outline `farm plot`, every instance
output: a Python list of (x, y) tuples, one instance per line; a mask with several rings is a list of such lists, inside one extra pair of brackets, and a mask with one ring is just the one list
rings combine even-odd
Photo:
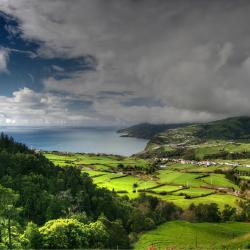
[(216, 203), (220, 209), (223, 209), (226, 204), (227, 204), (233, 207), (238, 207), (238, 203), (241, 199), (240, 198), (233, 195), (225, 194), (221, 193), (217, 193), (206, 196), (194, 198), (187, 198), (184, 196), (178, 195), (174, 193), (169, 195), (165, 195), (151, 194), (161, 199), (170, 202), (172, 202), (178, 206), (179, 206), (184, 209), (187, 209), (192, 203), (196, 205), (200, 204), (198, 203), (208, 204), (212, 203)]
[(160, 170), (159, 173), (158, 178), (159, 176), (159, 182), (173, 185), (191, 186), (198, 187), (203, 185), (205, 183), (200, 179), (196, 179), (203, 176), (202, 174), (188, 173), (179, 172), (175, 171), (165, 170)]
[(231, 181), (226, 178), (224, 174), (209, 174), (211, 175), (201, 179), (208, 184), (214, 186), (216, 186), (228, 188), (233, 188), (237, 190), (240, 188)]
[(100, 187), (103, 187), (112, 190), (121, 194), (127, 195), (131, 198), (136, 198), (139, 194), (138, 190), (144, 190), (151, 187), (155, 186), (157, 184), (153, 181), (143, 181), (142, 179), (129, 175), (131, 176), (124, 176), (120, 178), (107, 179), (105, 176), (101, 176), (96, 178), (94, 178), (94, 182)]
[(198, 188), (190, 188), (182, 190), (172, 193), (175, 195), (184, 195), (188, 196), (192, 198), (192, 197), (196, 197), (208, 195), (214, 193), (215, 191), (210, 189)]
[(52, 161), (55, 165), (64, 166), (79, 166), (83, 167), (86, 166), (94, 168), (97, 170), (106, 170), (110, 168), (122, 167), (124, 166), (133, 168), (134, 167), (146, 168), (148, 166), (148, 162), (146, 160), (138, 158), (128, 157), (124, 157), (109, 155), (99, 155), (72, 153), (67, 154), (65, 153), (47, 152), (43, 154), (45, 155), (45, 157)]
[[(227, 249), (235, 249), (235, 242), (237, 242), (237, 239), (241, 238), (245, 235), (250, 232), (250, 224), (248, 223), (233, 222), (227, 223), (192, 223), (181, 221), (174, 221), (163, 224), (156, 229), (148, 232), (142, 235), (139, 240), (134, 247), (136, 250), (147, 249), (151, 246), (153, 246), (160, 250), (163, 249), (221, 249), (227, 247)], [(241, 241), (238, 246), (238, 247), (242, 246), (244, 248), (246, 241)]]

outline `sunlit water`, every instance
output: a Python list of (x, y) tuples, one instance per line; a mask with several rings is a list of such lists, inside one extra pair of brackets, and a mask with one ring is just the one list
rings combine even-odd
[(13, 136), (16, 141), (24, 143), (30, 147), (43, 150), (54, 150), (66, 152), (76, 152), (97, 153), (116, 154), (128, 156), (139, 152), (143, 150), (147, 144), (147, 140), (134, 138), (120, 137), (120, 135), (116, 133), (117, 128), (55, 128), (57, 127), (49, 128), (6, 127), (2, 127), (0, 130), (9, 135)]

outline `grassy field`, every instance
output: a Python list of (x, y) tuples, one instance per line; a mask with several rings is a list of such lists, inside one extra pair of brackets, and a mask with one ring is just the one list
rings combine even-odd
[(205, 195), (209, 194), (214, 193), (214, 191), (209, 189), (199, 188), (188, 188), (190, 189), (179, 190), (181, 191), (174, 192), (174, 194), (181, 195), (186, 195), (184, 194), (191, 196), (191, 197), (195, 197), (203, 195)]
[(220, 209), (223, 209), (226, 204), (227, 204), (233, 207), (238, 207), (238, 203), (241, 199), (235, 196), (227, 194), (219, 193), (212, 194), (207, 196), (194, 198), (188, 199), (185, 198), (185, 196), (179, 195), (175, 193), (174, 193), (170, 195), (165, 195), (151, 194), (161, 199), (166, 201), (175, 203), (175, 204), (184, 209), (186, 209), (193, 203), (197, 205), (200, 203), (205, 204), (213, 203), (217, 203)]
[(221, 249), (225, 248), (230, 249), (237, 249), (238, 247), (247, 248), (248, 244), (250, 244), (249, 238), (246, 234), (250, 232), (250, 223), (229, 222), (231, 223), (192, 223), (181, 221), (174, 221), (163, 224), (156, 229), (143, 234), (139, 239), (139, 240), (134, 247), (136, 250), (147, 249), (151, 246), (153, 246), (160, 250), (161, 249)]
[(63, 154), (53, 153), (48, 152), (43, 154), (56, 165), (63, 166), (69, 166), (73, 165), (74, 166), (93, 167), (94, 169), (105, 170), (110, 168), (119, 166), (121, 164), (125, 166), (134, 167), (134, 166), (143, 167), (141, 168), (147, 167), (148, 163), (147, 161), (139, 158), (125, 157), (109, 155), (102, 155), (80, 154)]
[(193, 166), (186, 169), (183, 171), (187, 172), (204, 173), (212, 173), (216, 171), (217, 170), (222, 170), (224, 171), (232, 169), (232, 167), (228, 166), (211, 166), (207, 167), (203, 166), (194, 166), (193, 164)]
[(171, 185), (164, 185), (154, 188), (150, 189), (154, 191), (155, 192), (159, 192), (157, 193), (164, 192), (171, 192), (180, 190), (182, 187), (174, 185), (175, 186)]
[(203, 159), (207, 156), (210, 156), (216, 154), (220, 152), (226, 152), (230, 153), (235, 152), (233, 153), (246, 152), (250, 152), (250, 144), (246, 143), (229, 143), (224, 141), (220, 141), (214, 142), (216, 141), (211, 141), (211, 142), (203, 144), (198, 145), (196, 149), (195, 147), (195, 156), (199, 159)]
[(241, 166), (243, 167), (238, 167), (235, 169), (242, 172), (246, 172), (250, 173), (250, 167), (245, 167)]
[(240, 188), (231, 181), (226, 178), (224, 174), (210, 174), (210, 176), (203, 178), (202, 179), (205, 183), (216, 186), (222, 187), (233, 188), (237, 190)]
[[(116, 192), (120, 195), (126, 195), (130, 198), (136, 198), (140, 193), (145, 191), (149, 194), (159, 197), (160, 199), (173, 202), (184, 209), (188, 208), (191, 203), (197, 204), (202, 203), (209, 203), (216, 202), (220, 208), (224, 208), (225, 203), (237, 208), (237, 202), (240, 198), (235, 196), (218, 192), (218, 190), (210, 188), (230, 188), (239, 189), (239, 187), (226, 178), (224, 174), (217, 174), (212, 172), (220, 167), (216, 166), (208, 167), (198, 167), (194, 164), (170, 164), (164, 169), (157, 171), (154, 176), (142, 174), (130, 175), (122, 172), (121, 164), (124, 166), (135, 166), (147, 167), (148, 162), (142, 159), (125, 157), (102, 155), (76, 154), (68, 154), (46, 153), (45, 156), (56, 164), (63, 167), (71, 165), (81, 167), (82, 172), (89, 174), (92, 178), (94, 183), (99, 186)], [(202, 169), (202, 171), (191, 172), (192, 169)], [(203, 169), (211, 169), (211, 171), (207, 177), (208, 171), (203, 171)]]
[(240, 179), (245, 180), (246, 180), (250, 181), (250, 176), (240, 176)]
[(197, 177), (201, 177), (202, 176), (201, 174), (187, 173), (180, 172), (176, 171), (168, 170), (160, 170), (158, 175), (160, 183), (165, 183), (179, 185), (194, 186), (198, 187), (202, 185), (203, 183), (200, 179), (196, 179)]
[[(143, 181), (142, 179), (130, 175), (119, 178), (115, 178), (111, 179), (109, 178), (105, 178), (105, 174), (104, 176), (93, 178), (94, 181), (98, 186), (107, 188), (107, 189), (115, 191), (124, 195), (128, 195), (130, 198), (134, 198), (138, 196), (137, 190), (140, 189), (146, 189), (154, 186), (157, 184), (153, 181)], [(134, 188), (134, 184), (138, 185), (136, 186), (138, 187)]]

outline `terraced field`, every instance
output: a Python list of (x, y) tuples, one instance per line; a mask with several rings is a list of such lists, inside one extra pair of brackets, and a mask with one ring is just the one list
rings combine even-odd
[[(204, 167), (193, 164), (182, 164), (178, 163), (172, 164), (167, 164), (165, 168), (157, 171), (154, 175), (138, 174), (126, 171), (122, 172), (122, 166), (140, 166), (146, 168), (149, 163), (144, 160), (135, 158), (111, 156), (103, 156), (79, 154), (75, 154), (63, 155), (55, 153), (46, 153), (45, 155), (56, 164), (62, 166), (69, 166), (71, 165), (81, 167), (82, 171), (88, 174), (92, 177), (94, 183), (99, 186), (116, 192), (120, 195), (126, 195), (130, 198), (136, 198), (141, 192), (145, 192), (151, 195), (156, 196), (163, 200), (170, 201), (185, 209), (192, 203), (196, 204), (203, 203), (209, 203), (216, 202), (222, 209), (226, 203), (234, 207), (238, 207), (238, 202), (240, 198), (232, 194), (223, 193), (227, 190), (238, 190), (239, 187), (226, 178), (224, 174), (213, 173), (217, 170), (226, 168), (223, 166), (218, 166)], [(195, 173), (190, 170), (195, 169)]]
[(213, 203), (217, 203), (220, 209), (223, 209), (226, 204), (227, 204), (233, 207), (238, 207), (238, 203), (241, 199), (233, 195), (225, 194), (221, 193), (217, 193), (206, 196), (202, 196), (194, 198), (188, 199), (184, 196), (175, 194), (173, 193), (174, 194), (164, 196), (156, 195), (158, 197), (163, 200), (168, 201), (170, 201), (183, 208), (183, 209), (187, 209), (192, 203), (197, 205), (200, 203), (206, 204)]
[(219, 187), (234, 188), (235, 190), (239, 190), (239, 187), (236, 185), (231, 181), (226, 178), (224, 174), (210, 174), (210, 176), (203, 178), (201, 180), (210, 185), (218, 186)]
[(156, 229), (143, 234), (141, 236), (139, 240), (134, 247), (137, 250), (147, 249), (150, 247), (155, 247), (159, 250), (164, 249), (240, 249), (247, 249), (250, 245), (250, 223), (229, 222), (231, 223), (191, 223), (183, 221), (174, 221), (163, 224)]
[(194, 150), (196, 158), (201, 159), (201, 160), (207, 157), (208, 156), (212, 156), (220, 152), (225, 152), (229, 153), (233, 152), (235, 153), (246, 152), (250, 152), (250, 144), (248, 143), (233, 143), (222, 141), (211, 141), (204, 144), (199, 144), (195, 150)]
[(186, 186), (194, 186), (198, 187), (203, 185), (205, 183), (201, 180), (195, 178), (202, 177), (202, 174), (186, 173), (176, 171), (166, 170), (160, 170), (158, 175), (159, 179), (160, 182), (163, 183), (179, 185)]
[(47, 152), (43, 154), (56, 165), (63, 166), (71, 166), (92, 167), (96, 170), (104, 170), (109, 169), (112, 167), (116, 167), (122, 164), (122, 165), (131, 167), (138, 166), (136, 167), (146, 168), (148, 164), (149, 163), (145, 160), (139, 158), (125, 157), (109, 155), (79, 154), (75, 154), (71, 153), (67, 154), (48, 152)]

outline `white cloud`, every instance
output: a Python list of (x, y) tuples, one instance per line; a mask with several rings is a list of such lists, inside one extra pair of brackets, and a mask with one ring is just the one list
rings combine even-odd
[(52, 69), (58, 72), (62, 72), (65, 70), (63, 68), (57, 65), (52, 65)]
[(24, 88), (17, 91), (14, 91), (12, 97), (0, 96), (0, 104), (1, 108), (0, 117), (0, 125), (26, 125), (30, 126), (39, 125), (65, 125), (76, 124), (81, 125), (89, 122), (92, 118), (85, 115), (81, 112), (73, 112), (67, 109), (68, 105), (71, 100), (71, 97), (67, 96), (54, 95), (49, 93), (37, 93), (32, 90), (28, 88)]
[(8, 50), (4, 49), (5, 48), (0, 48), (0, 73), (3, 72), (7, 72), (8, 70), (7, 68), (9, 56)]

